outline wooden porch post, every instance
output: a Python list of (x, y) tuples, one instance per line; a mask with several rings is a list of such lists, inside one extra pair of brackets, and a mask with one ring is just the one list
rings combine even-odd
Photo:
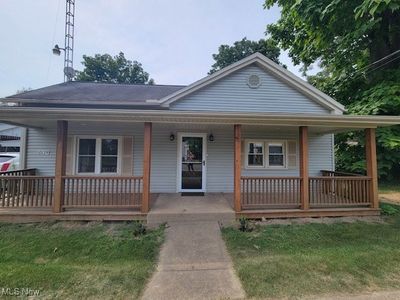
[(66, 158), (67, 142), (68, 126), (68, 122), (63, 120), (57, 120), (57, 132), (56, 157), (55, 168), (54, 195), (53, 212), (57, 213), (61, 212), (64, 198), (64, 181), (63, 176), (65, 176), (66, 166)]
[(305, 210), (309, 210), (309, 165), (308, 167), (309, 162), (308, 155), (309, 157), (308, 146), (308, 126), (300, 126), (299, 130), (300, 166), (300, 170), (301, 184), (300, 189), (301, 209)]
[(241, 125), (239, 124), (235, 124), (234, 127), (234, 206), (235, 212), (240, 212), (241, 210), (241, 154)]
[(151, 162), (151, 152), (152, 140), (151, 142), (152, 136), (152, 122), (144, 122), (144, 139), (143, 174), (143, 192), (141, 212), (146, 214), (149, 210), (150, 194), (150, 184)]
[(366, 152), (367, 176), (371, 177), (371, 182), (369, 186), (369, 192), (371, 199), (371, 204), (372, 208), (379, 208), (378, 187), (377, 159), (376, 154), (376, 132), (375, 128), (366, 128), (365, 131), (365, 139), (366, 137), (365, 144)]

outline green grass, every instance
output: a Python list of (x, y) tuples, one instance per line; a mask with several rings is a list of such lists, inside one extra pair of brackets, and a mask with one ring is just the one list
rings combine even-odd
[(157, 259), (160, 246), (163, 240), (163, 228), (150, 231), (146, 235), (136, 238), (132, 234), (133, 224), (127, 223), (59, 223), (25, 224), (21, 225), (0, 223), (0, 288), (23, 288), (40, 289), (40, 297), (54, 297), (75, 299), (80, 298), (105, 299), (138, 298), (146, 282), (155, 269)]
[(398, 205), (391, 204), (382, 202), (379, 205), (381, 210), (381, 214), (383, 215), (390, 216), (395, 216), (400, 215), (400, 206)]
[(400, 182), (381, 182), (383, 183), (379, 183), (379, 192), (380, 194), (395, 193), (400, 193)]
[(357, 293), (371, 290), (398, 289), (400, 285), (400, 209), (398, 215), (387, 217), (387, 223), (382, 224), (361, 222), (351, 223), (288, 225), (259, 226), (252, 232), (242, 232), (234, 228), (224, 228), (222, 232), (229, 251), (233, 259), (235, 268), (246, 292), (249, 297), (260, 298), (283, 297), (294, 298), (307, 295), (316, 295), (336, 293)]

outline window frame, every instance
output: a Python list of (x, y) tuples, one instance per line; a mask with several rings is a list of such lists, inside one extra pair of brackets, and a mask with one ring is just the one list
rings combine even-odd
[[(281, 140), (259, 139), (245, 139), (245, 152), (244, 150), (245, 169), (255, 169), (261, 170), (259, 169), (277, 170), (288, 169), (288, 149), (287, 144), (288, 140)], [(253, 166), (248, 164), (248, 156), (252, 154), (248, 152), (250, 149), (249, 144), (252, 143), (263, 143), (263, 166)], [(282, 153), (283, 155), (283, 166), (270, 166), (269, 162), (269, 158), (270, 154), (269, 149), (270, 145), (278, 145), (283, 147)]]
[[(288, 157), (287, 148), (287, 140), (274, 140), (272, 141), (270, 140), (266, 141), (265, 142), (267, 151), (267, 155), (266, 162), (267, 168), (272, 169), (287, 169), (287, 165), (288, 165), (287, 161)], [(270, 155), (270, 151), (269, 147), (271, 146), (282, 146), (283, 164), (284, 165), (278, 166), (271, 166), (269, 160)]]
[[(265, 167), (265, 158), (266, 154), (265, 149), (265, 140), (251, 139), (250, 140), (246, 140), (245, 145), (245, 164), (246, 168), (251, 169), (264, 169)], [(263, 150), (262, 154), (257, 154), (260, 155), (262, 155), (263, 159), (262, 160), (263, 165), (249, 165), (248, 162), (249, 155), (258, 155), (253, 153), (248, 152), (250, 151), (250, 147), (249, 144), (252, 143), (261, 143), (263, 148)]]
[[(114, 136), (82, 135), (78, 135), (74, 137), (74, 154), (73, 152), (74, 160), (74, 164), (73, 169), (75, 175), (86, 176), (116, 176), (121, 175), (122, 155), (122, 151), (123, 147), (122, 142), (122, 136)], [(92, 139), (96, 140), (95, 157), (95, 172), (79, 172), (79, 143), (80, 139)], [(102, 139), (113, 139), (117, 140), (118, 144), (117, 163), (117, 172), (101, 172), (101, 164), (102, 152), (101, 154), (102, 146)]]

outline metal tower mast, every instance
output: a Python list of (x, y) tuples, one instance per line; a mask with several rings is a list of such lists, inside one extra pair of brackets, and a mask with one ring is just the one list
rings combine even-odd
[(75, 7), (75, 0), (66, 0), (66, 6), (65, 29), (65, 37), (64, 60), (64, 81), (72, 81), (73, 77), (74, 77), (73, 62), (74, 35), (74, 29)]

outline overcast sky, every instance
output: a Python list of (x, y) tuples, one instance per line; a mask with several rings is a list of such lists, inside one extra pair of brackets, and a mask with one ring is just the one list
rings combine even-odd
[[(275, 22), (279, 17), (279, 9), (263, 10), (263, 0), (128, 0), (76, 0), (74, 68), (82, 71), (82, 54), (108, 53), (114, 55), (120, 51), (124, 52), (127, 58), (141, 62), (144, 68), (158, 84), (188, 84), (205, 76), (213, 63), (212, 54), (217, 52), (218, 46), (222, 44), (230, 44), (245, 37), (255, 40), (265, 37), (264, 33), (267, 24)], [(53, 55), (51, 51), (55, 43), (64, 46), (65, 0), (0, 0), (0, 97), (10, 95), (23, 88), (37, 88), (62, 82), (63, 56), (58, 57)], [(292, 72), (298, 73), (298, 67), (294, 68), (286, 54), (280, 58)]]

